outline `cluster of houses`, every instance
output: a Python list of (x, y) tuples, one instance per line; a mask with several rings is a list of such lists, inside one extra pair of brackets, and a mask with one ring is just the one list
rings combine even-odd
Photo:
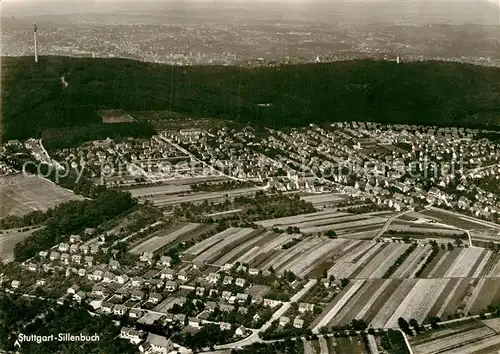
[(255, 137), (251, 128), (244, 128), (241, 132), (231, 128), (225, 127), (216, 131), (212, 134), (202, 130), (198, 130), (194, 133), (188, 134), (182, 131), (178, 132), (168, 132), (162, 133), (177, 143), (185, 145), (189, 151), (193, 153), (206, 163), (232, 177), (259, 182), (264, 181), (267, 177), (277, 176), (281, 166), (268, 157), (256, 151), (252, 146), (254, 146), (253, 140)]
[(404, 125), (385, 126), (375, 123), (352, 122), (350, 123), (335, 123), (328, 127), (311, 126), (307, 128), (293, 130), (289, 133), (271, 130), (271, 135), (260, 142), (266, 148), (282, 152), (273, 159), (285, 166), (294, 166), (294, 171), (287, 170), (288, 184), (287, 189), (300, 188), (307, 191), (315, 191), (309, 171), (315, 172), (338, 185), (338, 191), (354, 197), (364, 197), (379, 205), (389, 207), (398, 211), (419, 204), (432, 204), (469, 212), (475, 215), (487, 218), (500, 216), (500, 202), (496, 190), (485, 190), (483, 181), (490, 180), (493, 187), (500, 177), (500, 146), (496, 143), (481, 137), (478, 129), (422, 127)]

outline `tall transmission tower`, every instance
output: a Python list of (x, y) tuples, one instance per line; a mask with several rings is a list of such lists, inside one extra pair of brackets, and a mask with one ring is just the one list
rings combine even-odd
[(37, 34), (37, 30), (36, 19), (34, 19), (33, 27), (34, 37), (34, 45), (35, 63), (39, 62), (38, 61), (38, 51)]

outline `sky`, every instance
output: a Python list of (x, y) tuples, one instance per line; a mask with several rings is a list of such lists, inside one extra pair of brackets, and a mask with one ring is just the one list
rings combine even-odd
[(0, 0), (2, 8), (2, 17), (78, 14), (113, 13), (118, 12), (133, 15), (137, 12), (159, 16), (164, 15), (172, 9), (183, 10), (186, 14), (195, 6), (199, 5), (212, 9), (252, 11), (264, 14), (269, 10), (269, 16), (274, 18), (275, 14), (281, 12), (284, 17), (298, 19), (302, 17), (309, 21), (318, 19), (324, 22), (330, 16), (338, 17), (340, 13), (352, 18), (358, 17), (365, 19), (372, 17), (377, 20), (396, 21), (400, 18), (411, 19), (418, 22), (419, 16), (423, 19), (438, 19), (437, 22), (450, 23), (476, 23), (500, 25), (500, 0), (284, 0), (280, 2), (269, 0)]

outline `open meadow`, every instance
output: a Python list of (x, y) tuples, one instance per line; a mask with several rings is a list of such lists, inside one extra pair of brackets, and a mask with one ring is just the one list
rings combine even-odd
[(24, 229), (7, 229), (5, 230), (1, 230), (0, 239), (0, 261), (5, 263), (10, 262), (14, 260), (14, 248), (16, 244), (22, 241), (30, 236), (35, 230), (35, 229), (28, 230)]
[(51, 182), (34, 175), (18, 174), (0, 177), (0, 219), (12, 215), (23, 215), (36, 210), (44, 211), (55, 206), (60, 203), (72, 200), (82, 199), (82, 197), (76, 195), (72, 192), (63, 188), (59, 187)]

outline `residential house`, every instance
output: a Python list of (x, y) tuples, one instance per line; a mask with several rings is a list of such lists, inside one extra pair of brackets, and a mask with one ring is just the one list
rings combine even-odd
[(227, 271), (226, 272), (231, 270), (234, 265), (231, 263), (225, 263), (223, 267), (223, 271)]
[(68, 253), (62, 253), (60, 258), (61, 262), (65, 264), (69, 264), (70, 256)]
[(178, 273), (178, 279), (182, 281), (187, 281), (188, 279), (188, 273), (187, 275), (186, 271), (182, 270)]
[(90, 253), (93, 254), (97, 254), (99, 251), (99, 246), (98, 244), (94, 244), (90, 246)]
[(149, 297), (148, 302), (155, 304), (158, 304), (162, 299), (162, 295), (159, 293), (151, 293)]
[(222, 331), (227, 330), (231, 330), (231, 325), (230, 323), (222, 322), (220, 324), (220, 330)]
[(144, 343), (139, 346), (140, 353), (171, 353), (174, 347), (171, 341), (163, 336), (156, 335), (151, 333), (149, 333)]
[(79, 250), (79, 245), (77, 244), (72, 244), (70, 247), (70, 253), (77, 253)]
[(71, 295), (74, 295), (79, 291), (80, 287), (78, 284), (75, 284), (73, 285), (69, 288), (67, 289), (67, 293)]
[(200, 328), (201, 326), (201, 322), (198, 318), (194, 317), (190, 317), (188, 320), (188, 325), (195, 328)]
[(144, 283), (144, 279), (141, 277), (133, 277), (131, 281), (131, 285), (134, 287), (142, 287), (142, 286)]
[(37, 264), (35, 263), (29, 263), (27, 266), (28, 270), (33, 271), (31, 272), (36, 272), (38, 268)]
[(221, 298), (226, 301), (228, 301), (232, 294), (230, 291), (223, 291), (222, 294)]
[(88, 267), (89, 265), (89, 267), (93, 265), (94, 260), (93, 256), (85, 256), (84, 259), (85, 265), (86, 263)]
[(55, 261), (60, 259), (60, 254), (58, 252), (54, 251), (51, 252), (49, 257), (50, 261)]
[(182, 314), (176, 314), (174, 317), (174, 321), (179, 323), (183, 324), (185, 323), (186, 315)]
[(196, 290), (196, 295), (199, 296), (203, 296), (205, 292), (205, 288), (203, 287), (197, 287)]
[(135, 329), (127, 327), (122, 327), (120, 331), (120, 333), (119, 337), (125, 339), (129, 340), (132, 344), (139, 344), (143, 339), (144, 333)]
[(140, 261), (143, 262), (150, 264), (154, 263), (153, 262), (153, 260), (154, 254), (149, 252), (144, 252), (140, 257)]
[(233, 278), (230, 276), (225, 276), (223, 280), (223, 285), (228, 285), (232, 284)]
[(248, 298), (248, 294), (240, 293), (239, 292), (236, 296), (236, 299), (239, 304), (242, 304), (246, 302)]
[(115, 275), (114, 274), (109, 272), (105, 272), (103, 275), (102, 281), (105, 283), (110, 283), (114, 281), (115, 277)]
[(113, 314), (118, 316), (122, 316), (125, 315), (128, 309), (127, 307), (121, 304), (115, 304), (113, 308)]
[(207, 301), (205, 305), (205, 310), (209, 312), (213, 312), (216, 309), (217, 305), (215, 302), (211, 301)]
[(141, 301), (144, 297), (144, 292), (143, 292), (139, 290), (133, 290), (131, 294), (131, 299), (134, 301)]
[(163, 288), (164, 284), (163, 280), (159, 279), (151, 279), (146, 282), (148, 286), (154, 289), (159, 289)]
[(87, 277), (89, 280), (96, 281), (101, 281), (103, 276), (103, 271), (99, 270), (94, 270), (94, 272), (87, 275)]
[(119, 284), (123, 285), (124, 284), (129, 280), (129, 276), (126, 274), (122, 274), (117, 276), (116, 275), (115, 281)]
[(290, 323), (290, 318), (285, 316), (281, 316), (279, 319), (279, 326), (283, 327)]
[(248, 314), (248, 308), (244, 307), (239, 307), (237, 311), (240, 314), (244, 315)]
[(74, 244), (82, 242), (81, 241), (81, 237), (78, 235), (70, 235), (70, 238), (69, 239), (70, 243)]
[(131, 292), (130, 288), (127, 288), (123, 287), (118, 289), (115, 291), (115, 296), (120, 299), (122, 300), (126, 298), (130, 295)]
[(69, 246), (68, 244), (63, 242), (58, 245), (58, 250), (61, 252), (68, 252), (69, 250)]
[(244, 287), (246, 281), (244, 280), (246, 279), (241, 278), (237, 278), (235, 284), (240, 287)]
[(218, 282), (221, 276), (219, 273), (211, 273), (207, 276), (206, 281), (210, 283), (214, 283), (214, 284)]
[(225, 312), (232, 312), (234, 310), (234, 306), (232, 305), (224, 304), (220, 304), (219, 307), (220, 311)]
[(74, 300), (80, 303), (86, 298), (86, 293), (82, 291), (78, 291), (73, 297)]
[(297, 316), (294, 320), (293, 325), (296, 328), (303, 328), (304, 324), (304, 320), (301, 318)]
[(177, 288), (177, 283), (174, 281), (167, 281), (165, 285), (165, 290), (170, 292), (174, 292)]
[(103, 301), (101, 305), (101, 310), (102, 312), (107, 314), (111, 314), (113, 310), (113, 304), (111, 302)]
[(11, 287), (15, 289), (19, 288), (20, 285), (20, 281), (16, 280), (13, 280), (11, 283)]
[(254, 304), (260, 305), (263, 301), (264, 300), (261, 296), (257, 295), (252, 297), (251, 303)]
[(238, 336), (242, 337), (245, 336), (247, 331), (245, 327), (241, 325), (241, 326), (238, 327), (235, 332), (235, 335)]
[(263, 306), (268, 307), (274, 308), (275, 307), (279, 305), (280, 303), (279, 301), (270, 299), (264, 299), (263, 302)]
[(158, 265), (164, 267), (162, 266), (168, 267), (172, 266), (171, 265), (172, 260), (170, 256), (162, 256), (158, 262)]
[(131, 308), (129, 312), (129, 317), (134, 318), (140, 318), (142, 316), (143, 312), (142, 310), (135, 308)]
[(308, 312), (313, 312), (314, 308), (314, 304), (310, 303), (299, 303), (298, 311), (301, 313)]
[(105, 288), (99, 285), (94, 285), (92, 289), (92, 295), (97, 296), (104, 296), (106, 292)]
[(115, 271), (119, 269), (120, 267), (120, 263), (116, 260), (111, 260), (110, 259), (109, 264), (110, 269)]
[(175, 276), (175, 274), (173, 270), (169, 268), (166, 268), (161, 271), (160, 276), (161, 279), (174, 280)]

